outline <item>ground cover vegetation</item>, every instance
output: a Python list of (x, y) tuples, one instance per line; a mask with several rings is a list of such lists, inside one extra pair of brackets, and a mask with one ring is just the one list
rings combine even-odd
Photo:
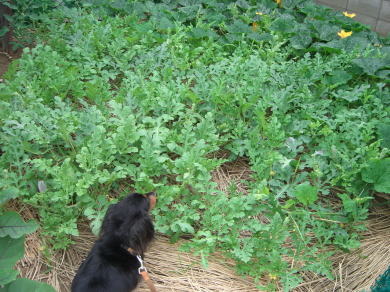
[[(329, 257), (335, 248), (347, 251), (359, 247), (359, 232), (363, 230), (371, 200), (375, 192), (390, 193), (390, 130), (389, 103), (390, 41), (377, 35), (348, 17), (305, 0), (276, 1), (213, 1), (168, 0), (157, 3), (146, 1), (96, 1), (53, 1), (30, 20), (30, 13), (18, 14), (18, 1), (13, 1), (15, 26), (34, 23), (35, 42), (33, 48), (25, 48), (21, 58), (12, 63), (0, 86), (0, 155), (2, 219), (15, 214), (5, 213), (7, 200), (17, 198), (38, 210), (42, 236), (48, 249), (66, 248), (78, 234), (77, 221), (82, 217), (88, 218), (95, 233), (108, 206), (129, 191), (149, 192), (155, 189), (159, 195), (159, 202), (154, 212), (156, 229), (175, 240), (184, 236), (190, 239), (184, 248), (200, 254), (206, 267), (208, 256), (216, 250), (235, 260), (240, 274), (253, 276), (256, 281), (265, 276), (269, 280), (265, 288), (274, 291), (279, 283), (287, 292), (301, 283), (299, 271), (310, 271), (332, 277)], [(238, 159), (247, 160), (252, 172), (250, 179), (241, 182), (248, 191), (240, 193), (233, 182), (228, 193), (219, 191), (210, 174), (223, 164)], [(0, 228), (1, 241), (8, 240), (13, 236), (1, 230), (12, 230), (4, 224)], [(17, 275), (12, 273), (1, 285), (12, 281)], [(35, 231), (36, 225), (32, 224), (24, 233)], [(8, 271), (18, 257), (8, 262)]]

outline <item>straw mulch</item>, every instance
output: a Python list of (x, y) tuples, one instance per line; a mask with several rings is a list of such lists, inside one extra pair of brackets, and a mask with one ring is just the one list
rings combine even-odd
[[(298, 292), (337, 291), (369, 291), (378, 276), (384, 273), (390, 265), (390, 215), (389, 194), (378, 194), (376, 199), (372, 205), (369, 218), (365, 221), (368, 229), (362, 236), (361, 247), (357, 250), (351, 253), (347, 253), (337, 252), (331, 259), (333, 263), (333, 270), (334, 280), (330, 280), (312, 273), (307, 272), (301, 274), (305, 281), (294, 290)], [(213, 180), (218, 183), (220, 190), (227, 191), (229, 186), (234, 183), (239, 191), (246, 193), (246, 186), (240, 182), (243, 180), (249, 180), (251, 172), (246, 160), (240, 160), (233, 163), (227, 163), (213, 173)]]
[[(234, 271), (234, 263), (217, 254), (210, 257), (208, 269), (202, 268), (200, 258), (191, 254), (179, 251), (179, 243), (171, 244), (167, 238), (158, 234), (146, 256), (146, 265), (158, 291), (241, 291), (245, 292), (258, 291), (252, 279), (239, 277)], [(386, 270), (390, 262), (390, 206), (384, 204), (389, 196), (384, 195), (385, 199), (377, 199), (371, 211), (369, 219), (366, 221), (368, 228), (363, 237), (361, 248), (351, 253), (336, 253), (332, 259), (334, 266), (334, 280), (329, 280), (311, 273), (302, 273), (305, 282), (294, 290), (298, 292), (321, 291), (357, 291), (368, 290), (378, 276)], [(70, 284), (80, 263), (84, 259), (95, 239), (90, 232), (87, 223), (80, 223), (80, 236), (75, 239), (75, 245), (66, 250), (47, 257), (43, 255), (39, 234), (37, 233), (27, 236), (25, 257), (18, 263), (17, 267), (23, 277), (47, 282), (54, 286), (57, 291), (64, 292), (70, 291)], [(245, 159), (234, 163), (227, 163), (213, 173), (213, 179), (218, 185), (221, 190), (226, 191), (231, 183), (234, 183), (239, 191), (246, 192), (245, 185), (240, 181), (250, 179), (250, 171)], [(25, 219), (36, 218), (35, 212), (16, 203), (12, 208), (19, 211)], [(137, 291), (142, 292), (150, 291), (142, 282)]]
[[(247, 280), (235, 274), (233, 262), (227, 260), (219, 256), (214, 257), (210, 260), (208, 269), (204, 269), (200, 263), (200, 258), (191, 254), (179, 251), (179, 243), (171, 244), (167, 238), (161, 235), (157, 235), (155, 240), (146, 254), (145, 264), (158, 291), (232, 291), (254, 292), (258, 290), (251, 280)], [(84, 224), (80, 226), (81, 230), (80, 235), (76, 240), (76, 244), (67, 250), (56, 254), (48, 260), (44, 258), (39, 247), (39, 239), (38, 234), (34, 234), (28, 237), (26, 244), (26, 254), (23, 260), (18, 264), (18, 268), (23, 276), (29, 278), (47, 282), (55, 287), (57, 291), (70, 291), (70, 284), (81, 261), (85, 258), (95, 239), (95, 238), (88, 230), (88, 225)], [(144, 283), (141, 283), (140, 287), (135, 291), (140, 292), (145, 292), (150, 291)]]
[(370, 211), (370, 218), (366, 221), (368, 229), (363, 235), (360, 248), (352, 253), (343, 253), (339, 252), (332, 257), (334, 280), (329, 280), (323, 277), (319, 277), (310, 272), (303, 275), (305, 280), (295, 291), (303, 292), (330, 291), (370, 291), (370, 287), (374, 284), (376, 279), (386, 271), (390, 264), (390, 206), (377, 206), (384, 202), (381, 200), (376, 200), (373, 207)]

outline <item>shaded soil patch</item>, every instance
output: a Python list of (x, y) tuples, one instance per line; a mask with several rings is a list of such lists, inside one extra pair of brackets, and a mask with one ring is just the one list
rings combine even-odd
[(6, 71), (10, 62), (10, 58), (4, 53), (0, 52), (0, 79), (1, 77)]
[(2, 79), (2, 77), (7, 70), (10, 63), (21, 56), (22, 52), (22, 51), (20, 48), (19, 50), (12, 52), (8, 53), (0, 50), (0, 79)]

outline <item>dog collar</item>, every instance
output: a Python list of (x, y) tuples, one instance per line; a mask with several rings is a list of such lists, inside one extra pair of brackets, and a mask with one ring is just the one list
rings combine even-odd
[(127, 251), (131, 254), (136, 256), (140, 264), (140, 266), (138, 269), (139, 274), (141, 275), (144, 280), (151, 291), (152, 292), (157, 292), (157, 291), (151, 279), (150, 278), (146, 268), (144, 265), (144, 262), (141, 256), (140, 255), (136, 255), (134, 254), (134, 250), (132, 248), (128, 248)]

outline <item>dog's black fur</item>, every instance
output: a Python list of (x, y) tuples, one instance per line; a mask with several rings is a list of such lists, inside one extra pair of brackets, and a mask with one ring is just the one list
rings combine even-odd
[[(103, 220), (100, 237), (95, 243), (87, 258), (81, 265), (72, 283), (72, 292), (128, 292), (136, 288), (140, 277), (138, 271), (140, 264), (135, 255), (139, 255), (143, 256), (148, 244), (152, 241), (154, 234), (154, 229), (152, 221), (149, 215), (149, 209), (151, 205), (150, 198), (154, 193), (143, 195), (135, 193), (129, 195), (124, 199), (116, 204), (110, 206)], [(130, 254), (126, 248), (132, 248), (134, 255)]]

